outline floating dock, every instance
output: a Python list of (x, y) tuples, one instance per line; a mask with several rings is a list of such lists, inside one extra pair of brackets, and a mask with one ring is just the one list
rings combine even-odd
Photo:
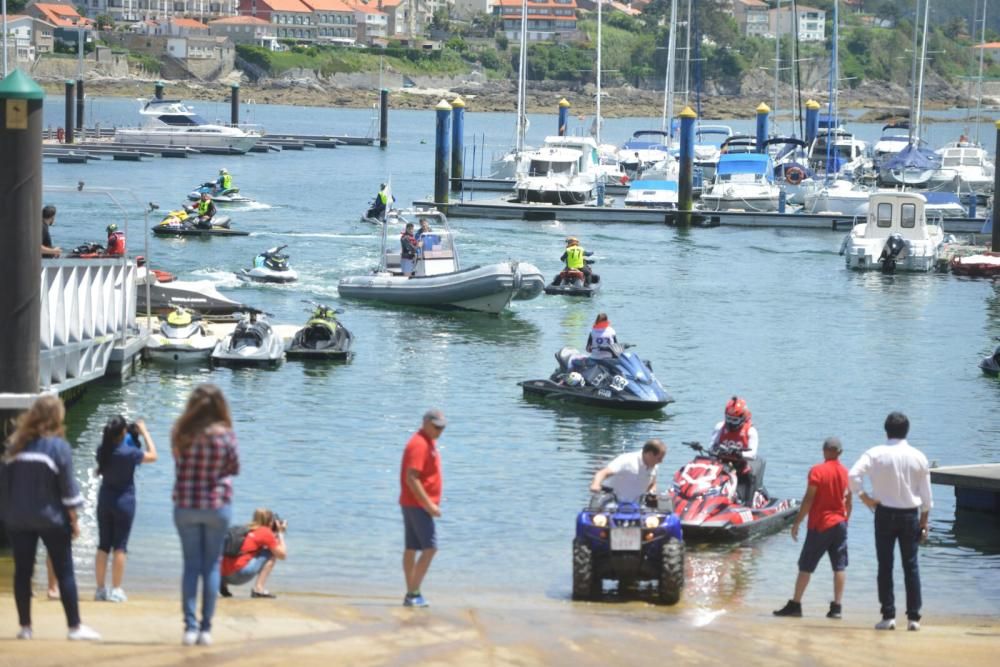
[(952, 466), (932, 468), (930, 472), (932, 484), (954, 486), (957, 507), (961, 508), (1000, 513), (1000, 463), (994, 464), (983, 464)]

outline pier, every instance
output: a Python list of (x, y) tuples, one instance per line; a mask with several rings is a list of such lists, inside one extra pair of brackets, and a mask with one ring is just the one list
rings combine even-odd
[(969, 509), (1000, 513), (1000, 463), (982, 464), (951, 466), (935, 468), (930, 470), (932, 484), (953, 486), (957, 507), (961, 509)]

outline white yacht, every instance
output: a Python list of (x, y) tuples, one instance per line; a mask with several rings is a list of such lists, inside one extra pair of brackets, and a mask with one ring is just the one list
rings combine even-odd
[(724, 141), (733, 136), (733, 131), (730, 126), (720, 125), (702, 125), (696, 125), (693, 152), (694, 165), (701, 168), (704, 180), (711, 180), (714, 176), (721, 152), (721, 145)]
[(870, 195), (867, 220), (858, 224), (845, 236), (841, 250), (848, 268), (859, 270), (880, 270), (890, 273), (893, 269), (916, 272), (925, 272), (933, 269), (938, 259), (944, 239), (942, 226), (928, 224), (925, 211), (926, 199), (922, 194), (910, 192), (883, 192)]
[(639, 178), (649, 166), (662, 161), (673, 159), (667, 144), (670, 142), (670, 135), (667, 131), (655, 130), (638, 130), (633, 133), (632, 137), (618, 149), (618, 160), (631, 179)]
[(625, 207), (636, 207), (670, 209), (676, 209), (678, 204), (678, 183), (676, 179), (672, 180), (651, 180), (644, 177), (631, 183), (624, 200)]
[(905, 122), (891, 123), (883, 126), (880, 138), (873, 146), (873, 161), (876, 168), (904, 149), (910, 143), (909, 130), (909, 124)]
[(115, 141), (121, 143), (159, 145), (184, 146), (192, 148), (225, 149), (235, 153), (246, 153), (261, 140), (261, 134), (223, 125), (210, 124), (195, 113), (193, 109), (180, 101), (155, 98), (141, 101), (142, 105), (139, 111), (144, 120), (141, 128), (118, 128), (115, 133)]
[(987, 152), (980, 146), (966, 142), (955, 142), (935, 151), (941, 158), (941, 166), (930, 175), (927, 182), (928, 188), (934, 190), (957, 192), (959, 194), (975, 193), (980, 199), (987, 199), (993, 192), (995, 165), (989, 161)]
[(709, 211), (730, 210), (739, 210), (759, 212), (771, 212), (777, 210), (781, 189), (774, 183), (774, 169), (771, 157), (767, 154), (745, 153), (723, 153), (720, 158), (713, 183), (701, 197), (701, 209)]
[(809, 168), (817, 173), (831, 176), (835, 175), (851, 180), (867, 168), (871, 167), (871, 161), (867, 156), (867, 143), (855, 138), (853, 134), (839, 128), (829, 130), (820, 130), (809, 149)]
[(592, 137), (551, 136), (546, 138), (543, 148), (524, 155), (528, 165), (523, 173), (518, 173), (515, 188), (519, 202), (540, 202), (561, 205), (586, 203), (591, 199), (600, 173), (598, 146)]

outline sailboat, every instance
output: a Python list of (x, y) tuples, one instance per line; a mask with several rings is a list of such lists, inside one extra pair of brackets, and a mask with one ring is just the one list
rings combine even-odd
[(528, 127), (525, 92), (526, 80), (527, 52), (527, 0), (522, 0), (521, 7), (521, 25), (519, 46), (520, 50), (519, 58), (517, 100), (516, 107), (517, 118), (515, 133), (515, 145), (512, 150), (493, 160), (489, 178), (496, 179), (515, 180), (523, 162), (522, 158), (525, 150), (524, 137)]

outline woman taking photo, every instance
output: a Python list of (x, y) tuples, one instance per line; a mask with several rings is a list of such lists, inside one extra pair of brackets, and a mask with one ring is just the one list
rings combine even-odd
[(20, 627), (17, 639), (32, 639), (31, 600), (31, 585), (38, 541), (43, 542), (50, 557), (58, 582), (71, 640), (100, 640), (100, 634), (81, 623), (72, 557), (71, 541), (79, 535), (77, 509), (84, 504), (74, 475), (71, 450), (65, 438), (64, 426), (65, 410), (62, 402), (57, 396), (45, 395), (38, 398), (29, 410), (19, 417), (14, 432), (7, 443), (0, 467), (0, 504), (14, 558), (14, 592)]
[[(98, 601), (125, 602), (127, 598), (122, 588), (126, 560), (127, 544), (136, 511), (136, 500), (134, 476), (137, 465), (155, 462), (158, 458), (155, 444), (143, 421), (139, 419), (135, 424), (135, 433), (139, 438), (133, 436), (124, 417), (118, 414), (110, 419), (104, 430), (102, 442), (96, 454), (98, 475), (103, 478), (98, 498), (97, 513), (99, 544), (95, 560), (96, 588), (94, 599)], [(112, 566), (112, 587), (109, 591), (105, 585), (109, 554), (114, 551)], [(146, 443), (146, 452), (142, 448), (142, 441)]]
[[(220, 586), (220, 563), (225, 535), (231, 518), (232, 483), (230, 478), (240, 472), (237, 444), (228, 406), (220, 389), (209, 383), (194, 388), (183, 413), (174, 424), (171, 436), (171, 446), (175, 462), (174, 519), (181, 541), (184, 563), (182, 583), (182, 599), (185, 629), (182, 640), (183, 645), (211, 645), (211, 625)], [(202, 617), (199, 625), (196, 614), (198, 580), (202, 580)]]

